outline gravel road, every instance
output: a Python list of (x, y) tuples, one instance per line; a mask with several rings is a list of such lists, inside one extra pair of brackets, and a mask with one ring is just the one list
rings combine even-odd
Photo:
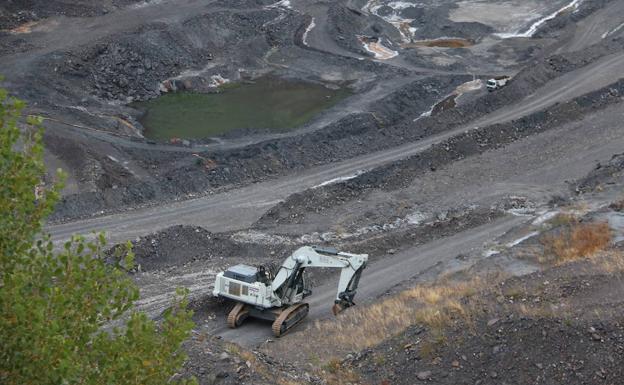
[(177, 224), (198, 225), (215, 232), (245, 228), (255, 221), (272, 205), (294, 193), (300, 192), (333, 179), (350, 176), (358, 172), (408, 157), (423, 151), (433, 145), (476, 126), (481, 127), (518, 118), (543, 109), (551, 105), (565, 101), (603, 87), (624, 75), (624, 53), (618, 53), (604, 58), (547, 83), (537, 91), (520, 102), (492, 113), (474, 123), (406, 145), (307, 170), (275, 180), (252, 185), (220, 194), (107, 216), (50, 226), (46, 229), (51, 233), (54, 241), (62, 241), (77, 233), (89, 233), (93, 231), (105, 231), (111, 242), (120, 242), (153, 232)]

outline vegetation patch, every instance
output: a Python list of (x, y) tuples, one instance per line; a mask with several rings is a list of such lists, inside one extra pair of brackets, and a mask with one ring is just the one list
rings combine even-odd
[(610, 244), (612, 237), (611, 230), (608, 223), (579, 223), (570, 226), (560, 231), (559, 234), (546, 236), (541, 240), (544, 247), (544, 253), (541, 262), (555, 265), (576, 260), (583, 258), (589, 258), (593, 256), (598, 252), (603, 250)]

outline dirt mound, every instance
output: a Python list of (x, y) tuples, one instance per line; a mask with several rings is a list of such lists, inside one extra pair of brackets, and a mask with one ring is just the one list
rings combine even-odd
[(248, 384), (259, 385), (319, 383), (318, 378), (313, 377), (300, 368), (278, 362), (258, 352), (250, 351), (211, 336), (205, 331), (200, 328), (193, 331), (192, 337), (184, 344), (184, 348), (189, 356), (189, 360), (181, 371), (179, 375), (184, 377), (193, 376), (198, 379), (199, 384), (207, 384), (235, 385)]
[(84, 17), (88, 17), (105, 14), (119, 7), (123, 7), (142, 0), (107, 0), (103, 1), (93, 0), (7, 0), (0, 4), (0, 29), (11, 29), (25, 23), (53, 16)]
[(550, 20), (542, 26), (540, 28), (533, 37), (539, 38), (556, 36), (561, 33), (562, 30), (566, 27), (574, 24), (595, 12), (603, 8), (608, 4), (616, 0), (594, 0), (592, 1), (584, 1), (579, 3), (577, 9), (572, 12), (567, 12), (559, 13), (556, 18)]
[(560, 384), (618, 384), (624, 373), (619, 361), (624, 355), (624, 327), (619, 320), (622, 304), (618, 297), (624, 288), (620, 282), (622, 271), (610, 264), (621, 256), (607, 257), (610, 262), (594, 264), (585, 260), (535, 273), (524, 277), (507, 280), (493, 288), (482, 302), (490, 304), (480, 309), (468, 327), (460, 320), (440, 337), (432, 337), (428, 327), (415, 326), (346, 362), (345, 366), (357, 367), (366, 383), (414, 384), (417, 380), (434, 384), (532, 384), (537, 383)]
[[(616, 384), (624, 374), (624, 369), (617, 363), (624, 355), (622, 334), (624, 330), (617, 322), (607, 322), (598, 324), (576, 323), (570, 325), (568, 321), (534, 318), (508, 319), (496, 322), (493, 327), (487, 327), (487, 321), (481, 321), (475, 335), (468, 337), (459, 330), (448, 341), (453, 341), (452, 346), (446, 346), (435, 353), (434, 361), (409, 349), (400, 349), (413, 341), (419, 341), (423, 336), (423, 329), (415, 328), (402, 335), (397, 339), (376, 348), (363, 359), (361, 374), (375, 383), (412, 384), (417, 380), (434, 384), (532, 384), (537, 383), (562, 384)], [(382, 366), (374, 362), (375, 353), (388, 363)]]
[[(269, 48), (267, 36), (256, 31), (264, 29), (263, 25), (274, 19), (278, 12), (274, 10), (260, 10), (250, 13), (216, 12), (197, 16), (187, 20), (182, 25), (174, 24), (154, 23), (142, 26), (136, 31), (106, 38), (98, 43), (73, 52), (61, 55), (55, 53), (51, 55), (49, 60), (43, 60), (43, 71), (49, 70), (51, 61), (64, 79), (79, 81), (84, 89), (93, 90), (93, 95), (110, 100), (142, 100), (158, 96), (165, 86), (161, 86), (161, 82), (178, 75), (185, 69), (203, 67), (212, 60), (222, 56), (237, 56), (234, 51), (243, 49), (247, 54), (246, 61), (263, 55)], [(178, 89), (192, 87), (191, 80), (169, 84), (169, 88)], [(202, 74), (207, 79), (215, 73)], [(232, 76), (227, 72), (223, 72), (223, 76)], [(229, 71), (223, 67), (219, 70)]]
[(253, 243), (239, 243), (232, 240), (228, 234), (213, 234), (200, 227), (186, 226), (179, 225), (168, 228), (160, 232), (143, 237), (133, 242), (133, 250), (135, 254), (135, 262), (140, 266), (142, 271), (149, 271), (174, 266), (181, 266), (187, 263), (197, 261), (205, 261), (208, 265), (222, 262), (228, 259), (237, 260), (243, 258), (252, 263), (256, 261), (269, 259), (272, 255), (280, 254), (285, 247), (281, 245), (265, 245)]
[(406, 8), (401, 11), (401, 16), (406, 19), (411, 19), (410, 26), (414, 28), (413, 39), (418, 40), (434, 39), (445, 37), (452, 37), (477, 41), (494, 32), (493, 28), (484, 24), (476, 22), (454, 22), (449, 19), (449, 11), (451, 7), (447, 5), (439, 7), (412, 7)]
[(374, 38), (378, 41), (382, 42), (391, 46), (393, 41), (400, 41), (400, 37), (397, 30), (392, 26), (380, 19), (362, 12), (356, 9), (348, 7), (338, 3), (334, 3), (329, 7), (328, 14), (328, 29), (337, 45), (348, 51), (364, 55), (373, 55), (365, 49), (359, 37), (364, 36)]
[(601, 185), (612, 183), (615, 178), (622, 175), (622, 171), (624, 171), (624, 154), (615, 154), (607, 164), (599, 164), (586, 176), (571, 186), (576, 193), (584, 193), (592, 191)]

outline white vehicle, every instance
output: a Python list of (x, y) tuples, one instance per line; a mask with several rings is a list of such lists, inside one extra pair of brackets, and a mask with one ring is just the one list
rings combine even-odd
[(252, 317), (272, 321), (272, 330), (276, 337), (281, 336), (308, 315), (309, 305), (302, 300), (312, 293), (305, 280), (305, 269), (309, 267), (340, 268), (341, 272), (333, 311), (335, 315), (346, 308), (354, 305), (353, 301), (362, 272), (368, 260), (368, 255), (340, 252), (335, 249), (304, 246), (300, 248), (285, 260), (274, 275), (263, 267), (254, 267), (242, 264), (234, 266), (225, 271), (217, 274), (213, 294), (219, 297), (227, 298), (237, 302), (228, 315), (227, 323), (230, 328), (237, 328), (248, 317)]
[(503, 87), (507, 85), (510, 80), (510, 76), (500, 76), (493, 78), (489, 79), (486, 83), (487, 88), (489, 91), (493, 91)]

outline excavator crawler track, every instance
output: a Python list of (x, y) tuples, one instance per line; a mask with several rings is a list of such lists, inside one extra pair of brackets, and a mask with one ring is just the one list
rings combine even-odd
[(286, 333), (296, 325), (302, 320), (303, 320), (308, 313), (309, 309), (309, 305), (306, 303), (299, 303), (284, 309), (272, 324), (272, 328), (273, 332), (276, 337), (280, 337)]
[(227, 326), (233, 329), (241, 325), (244, 320), (248, 317), (249, 313), (246, 308), (246, 305), (242, 303), (237, 303), (228, 315), (227, 320)]

